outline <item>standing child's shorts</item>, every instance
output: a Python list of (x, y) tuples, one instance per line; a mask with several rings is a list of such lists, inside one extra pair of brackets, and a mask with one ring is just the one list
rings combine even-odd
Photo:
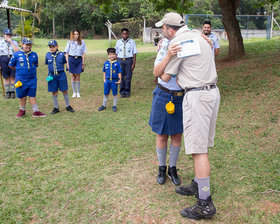
[(36, 97), (37, 83), (37, 77), (30, 78), (16, 77), (15, 82), (16, 84), (18, 80), (19, 81), (22, 83), (22, 86), (18, 88), (16, 88), (16, 92), (17, 98), (23, 98), (27, 96), (32, 97)]
[(118, 84), (115, 83), (118, 82), (118, 77), (117, 79), (109, 80), (111, 79), (106, 79), (106, 82), (104, 84), (104, 95), (109, 95), (110, 91), (111, 88), (112, 90), (112, 92), (114, 96), (116, 96), (118, 92)]
[(63, 92), (68, 90), (68, 88), (67, 77), (64, 71), (61, 71), (60, 73), (59, 71), (57, 75), (52, 74), (54, 73), (49, 73), (53, 78), (53, 80), (48, 82), (48, 91), (51, 92), (57, 92), (58, 90), (63, 91)]

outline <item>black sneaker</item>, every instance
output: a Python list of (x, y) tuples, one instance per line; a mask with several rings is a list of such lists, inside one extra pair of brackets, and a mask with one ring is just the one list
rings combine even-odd
[(117, 110), (117, 106), (113, 106), (112, 109), (113, 112), (116, 112)]
[(181, 195), (189, 196), (194, 195), (197, 199), (198, 197), (198, 186), (197, 181), (196, 183), (193, 179), (191, 183), (191, 184), (185, 186), (177, 187), (175, 190), (175, 192)]
[(51, 113), (51, 114), (55, 114), (59, 112), (59, 109), (57, 108), (53, 108), (52, 112)]
[(106, 109), (106, 107), (102, 105), (102, 106), (99, 107), (98, 111), (101, 111)]
[(5, 99), (9, 99), (10, 97), (10, 92), (6, 92), (5, 97)]
[(216, 209), (213, 203), (211, 196), (206, 199), (207, 200), (197, 199), (197, 203), (194, 206), (186, 208), (185, 209), (181, 211), (181, 215), (184, 217), (191, 219), (195, 219), (197, 220), (202, 218), (205, 219), (209, 219), (213, 217), (216, 213)]
[(158, 184), (162, 184), (161, 185), (165, 183), (166, 179), (166, 171), (167, 167), (165, 166), (159, 166), (158, 174), (157, 179)]
[(70, 106), (66, 107), (66, 111), (73, 112), (71, 113), (75, 112), (73, 108), (69, 105)]
[(128, 98), (130, 97), (130, 94), (126, 94), (125, 97)]
[(174, 167), (168, 167), (168, 176), (171, 180), (174, 185), (177, 186), (181, 184), (181, 182), (177, 174), (177, 170), (176, 166), (172, 166)]
[(10, 98), (13, 98), (14, 100), (15, 96), (15, 92), (14, 91), (10, 93)]
[(125, 94), (121, 94), (121, 98), (125, 98), (127, 96)]

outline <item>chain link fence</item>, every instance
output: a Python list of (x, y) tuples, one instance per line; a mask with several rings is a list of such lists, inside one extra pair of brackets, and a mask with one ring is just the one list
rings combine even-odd
[[(243, 39), (256, 38), (260, 37), (270, 39), (271, 37), (270, 29), (271, 29), (271, 15), (236, 15), (237, 19), (239, 23), (240, 28)], [(202, 30), (203, 22), (206, 20), (211, 21), (212, 26), (212, 30), (218, 35), (219, 39), (227, 39), (227, 36), (223, 26), (222, 19), (222, 15), (217, 15), (197, 14), (186, 14), (185, 17), (186, 24), (191, 28)], [(280, 31), (276, 30), (272, 32), (272, 36), (280, 36)]]

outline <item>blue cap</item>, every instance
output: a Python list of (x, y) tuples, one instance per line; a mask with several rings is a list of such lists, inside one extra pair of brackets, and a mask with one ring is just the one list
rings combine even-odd
[(23, 37), (22, 43), (25, 44), (32, 44), (32, 42), (31, 38), (25, 37), (24, 39)]
[(57, 46), (58, 45), (56, 40), (51, 40), (48, 42), (48, 46)]
[(5, 35), (12, 35), (12, 30), (8, 28), (5, 28), (3, 32)]

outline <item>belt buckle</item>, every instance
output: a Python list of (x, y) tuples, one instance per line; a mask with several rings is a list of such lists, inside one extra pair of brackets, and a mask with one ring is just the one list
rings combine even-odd
[(125, 59), (127, 58), (122, 58), (123, 61), (127, 60)]
[(79, 56), (75, 56), (75, 59), (79, 58), (77, 57)]
[(174, 92), (174, 95), (177, 96), (183, 96), (185, 94), (182, 92)]

